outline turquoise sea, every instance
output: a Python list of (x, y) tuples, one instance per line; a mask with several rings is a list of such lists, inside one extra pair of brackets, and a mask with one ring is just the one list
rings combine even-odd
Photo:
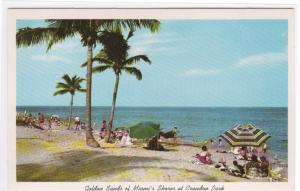
[[(268, 146), (272, 154), (276, 154), (283, 158), (287, 158), (287, 141), (288, 113), (287, 108), (281, 107), (274, 108), (264, 107), (188, 107), (117, 107), (114, 123), (114, 127), (125, 127), (141, 121), (152, 121), (160, 124), (163, 130), (167, 130), (171, 129), (176, 125), (179, 129), (179, 136), (188, 141), (199, 141), (212, 138), (217, 138), (220, 134), (229, 129), (234, 125), (238, 123), (251, 123), (264, 130), (272, 136), (268, 142)], [(49, 115), (56, 114), (62, 117), (68, 117), (69, 107), (65, 106), (17, 106), (17, 112), (24, 112), (25, 110), (29, 113), (36, 114), (40, 112)], [(97, 123), (96, 129), (98, 129), (103, 119), (109, 120), (110, 107), (92, 107), (92, 120)], [(74, 107), (74, 116), (79, 116), (81, 119), (85, 119), (85, 107)]]

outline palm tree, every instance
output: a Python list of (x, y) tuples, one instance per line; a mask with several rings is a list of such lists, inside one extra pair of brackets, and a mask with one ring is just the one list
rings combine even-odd
[(107, 28), (116, 29), (120, 29), (125, 28), (132, 30), (141, 28), (145, 28), (150, 29), (151, 32), (157, 32), (161, 23), (157, 20), (140, 20), (136, 19), (130, 20), (102, 20), (79, 19), (75, 20), (45, 20), (49, 24), (45, 27), (30, 28), (28, 27), (19, 29), (16, 36), (17, 47), (25, 46), (29, 46), (43, 42), (47, 43), (48, 45), (47, 51), (55, 44), (69, 38), (79, 34), (80, 36), (82, 45), (87, 48), (87, 61), (86, 84), (86, 142), (88, 146), (95, 147), (100, 147), (99, 143), (95, 140), (92, 133), (91, 122), (91, 107), (92, 67), (93, 49), (99, 41), (99, 35)]
[(75, 94), (76, 91), (82, 92), (86, 92), (86, 89), (83, 89), (80, 84), (84, 79), (79, 77), (75, 75), (71, 77), (68, 75), (66, 74), (61, 78), (65, 81), (57, 83), (56, 88), (57, 89), (55, 93), (53, 94), (54, 96), (61, 95), (68, 93), (71, 95), (70, 108), (70, 112), (69, 116), (68, 127), (67, 129), (70, 129), (71, 120), (73, 111), (73, 98)]
[[(115, 75), (115, 82), (113, 94), (111, 111), (110, 116), (109, 123), (108, 134), (106, 138), (106, 142), (110, 142), (110, 136), (113, 125), (113, 121), (114, 117), (116, 101), (117, 97), (119, 83), (120, 77), (123, 71), (130, 74), (135, 76), (138, 80), (142, 80), (142, 74), (140, 70), (133, 66), (135, 64), (141, 61), (152, 64), (147, 55), (137, 55), (129, 57), (129, 53), (130, 47), (128, 41), (134, 34), (133, 30), (130, 30), (126, 38), (125, 38), (120, 30), (115, 30), (113, 31), (104, 31), (99, 37), (103, 47), (97, 55), (93, 59), (93, 61), (97, 61), (101, 64), (93, 68), (93, 73), (99, 73), (103, 72), (108, 69), (112, 69)], [(86, 63), (82, 65), (83, 67)]]

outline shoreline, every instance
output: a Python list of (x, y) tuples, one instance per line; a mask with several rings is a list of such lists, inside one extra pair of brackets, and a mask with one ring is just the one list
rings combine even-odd
[[(208, 142), (211, 139), (215, 139), (215, 140), (219, 137), (208, 137), (197, 141), (193, 139), (193, 136), (178, 136), (179, 140), (180, 140), (182, 145), (191, 146), (197, 145), (201, 144), (206, 141)], [(280, 161), (287, 162), (287, 154), (283, 153), (281, 153), (278, 151), (270, 149), (269, 152), (269, 153), (272, 157), (276, 155)], [(60, 117), (60, 121), (63, 125), (63, 127), (58, 127), (61, 129), (66, 128), (68, 122), (68, 118), (66, 117)], [(98, 136), (99, 130), (100, 132), (101, 127), (97, 126), (94, 128), (93, 126), (93, 132), (95, 136)], [(71, 129), (74, 128), (75, 125), (74, 116), (73, 117), (71, 120)], [(118, 128), (126, 128), (126, 126), (118, 126), (113, 129)], [(45, 119), (47, 119), (51, 118), (50, 117), (50, 115), (45, 115)], [(20, 113), (22, 117), (23, 115), (23, 113), (18, 112), (19, 115)], [(48, 124), (47, 120), (45, 124), (47, 124), (46, 126), (48, 126)], [(186, 137), (191, 137), (191, 139), (187, 139)], [(167, 130), (165, 129), (160, 129), (163, 130)], [(54, 107), (58, 107), (57, 106), (54, 106)], [(62, 106), (58, 106), (59, 107), (61, 107)], [(41, 106), (36, 106), (39, 107)], [(47, 107), (49, 106), (44, 106)], [(101, 107), (103, 106), (98, 106)], [(80, 105), (79, 107), (81, 107)], [(92, 122), (93, 124), (93, 121)]]

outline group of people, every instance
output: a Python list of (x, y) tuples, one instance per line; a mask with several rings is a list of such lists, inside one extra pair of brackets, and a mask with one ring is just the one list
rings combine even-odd
[(267, 153), (266, 155), (267, 150), (267, 146), (268, 145), (264, 144), (261, 150), (256, 149), (258, 148), (252, 147), (245, 147), (247, 146), (238, 147), (234, 148), (231, 152), (232, 153), (235, 155), (235, 159), (242, 160), (251, 160), (251, 157), (254, 155), (261, 157), (263, 156), (266, 157)]
[(53, 124), (59, 125), (59, 119), (51, 117), (47, 119), (44, 114), (40, 113), (36, 114), (38, 115), (36, 116), (30, 113), (29, 114), (25, 113), (23, 114), (25, 115), (18, 115), (17, 117), (17, 121), (26, 127), (33, 128), (41, 129), (42, 130), (47, 129), (51, 129)]
[[(116, 144), (118, 144), (122, 146), (129, 146), (133, 144), (132, 141), (132, 139), (129, 134), (129, 131), (123, 128), (117, 128), (111, 131), (111, 136), (112, 140), (114, 140)], [(106, 120), (103, 120), (102, 123), (99, 134), (100, 139), (104, 139), (108, 134), (108, 132)]]
[[(234, 159), (231, 167), (228, 166), (224, 156), (216, 163), (214, 167), (226, 172), (231, 175), (235, 176), (244, 177), (269, 177), (269, 167), (270, 165), (266, 155), (260, 154), (266, 152), (266, 146), (263, 146), (261, 153), (256, 148), (252, 147), (239, 147), (236, 153), (234, 153)], [(193, 160), (196, 164), (209, 165), (214, 164), (211, 152), (209, 152), (207, 146), (203, 145), (201, 149), (200, 153), (195, 155)], [(216, 146), (216, 152), (225, 153), (225, 147), (223, 147), (222, 140), (219, 139), (217, 142), (210, 141), (212, 145)], [(239, 163), (240, 160), (245, 162), (242, 164)]]

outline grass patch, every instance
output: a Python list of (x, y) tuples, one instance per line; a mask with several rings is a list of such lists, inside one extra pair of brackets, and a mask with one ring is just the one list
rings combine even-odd
[(43, 141), (42, 140), (41, 145), (42, 148), (48, 150), (46, 151), (54, 152), (58, 152), (62, 151), (62, 147), (61, 149), (54, 141)]
[(116, 169), (115, 175), (116, 173), (117, 175), (111, 178), (110, 181), (114, 182), (123, 181), (129, 178), (130, 174), (130, 170), (126, 169)]
[(32, 144), (32, 140), (28, 139), (19, 139), (18, 141), (17, 139), (16, 146), (17, 152), (22, 153), (28, 153), (32, 151), (33, 149)]
[(74, 149), (81, 149), (86, 148), (86, 144), (84, 140), (77, 140), (72, 142), (69, 144), (70, 149), (71, 148)]
[(188, 170), (182, 169), (183, 170), (179, 170), (179, 171), (175, 177), (175, 180), (178, 181), (187, 181), (185, 180), (192, 178), (194, 174), (195, 173), (193, 173)]
[(162, 178), (163, 173), (161, 169), (157, 168), (152, 168), (148, 170), (147, 171), (147, 172), (144, 177), (144, 180), (155, 180), (160, 179), (161, 176)]

